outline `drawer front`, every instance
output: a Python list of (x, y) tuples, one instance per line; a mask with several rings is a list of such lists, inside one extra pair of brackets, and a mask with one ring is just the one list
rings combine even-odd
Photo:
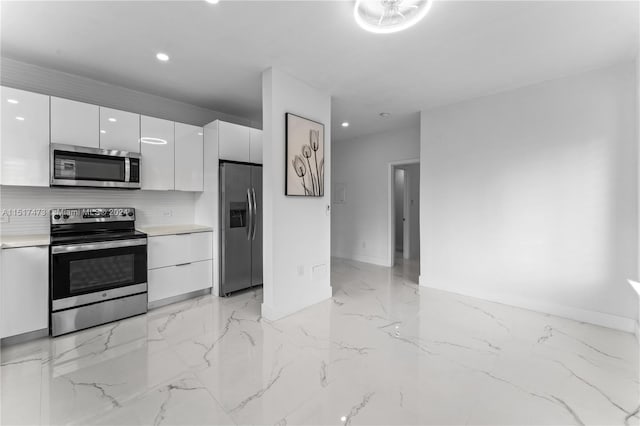
[(148, 295), (149, 303), (211, 287), (212, 285), (212, 260), (198, 262), (150, 270), (148, 274)]
[(177, 288), (179, 282), (178, 277), (178, 267), (174, 266), (170, 267), (162, 268), (148, 271), (148, 302), (150, 303), (180, 294)]
[(213, 259), (213, 232), (202, 232), (200, 233), (196, 233), (190, 234), (190, 261), (195, 262)]
[(208, 261), (195, 262), (190, 265), (191, 273), (192, 286), (189, 291), (201, 290), (202, 289), (211, 288), (213, 284), (213, 273), (212, 269), (213, 267), (212, 260), (206, 260)]
[(173, 235), (150, 237), (148, 239), (148, 269), (154, 269), (189, 262), (190, 254), (190, 238), (188, 233), (184, 235)]

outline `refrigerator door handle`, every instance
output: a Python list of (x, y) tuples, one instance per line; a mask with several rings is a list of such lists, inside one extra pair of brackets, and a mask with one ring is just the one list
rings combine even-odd
[(251, 235), (253, 227), (253, 221), (254, 223), (253, 217), (254, 213), (253, 212), (253, 202), (252, 204), (250, 189), (247, 189), (246, 196), (247, 194), (248, 210), (249, 210), (248, 215), (247, 237), (247, 240), (251, 240)]
[(257, 223), (257, 214), (258, 216), (256, 200), (255, 190), (252, 186), (251, 191), (252, 191), (253, 209), (253, 219), (252, 223), (253, 227), (252, 236), (252, 240), (255, 240), (256, 231)]

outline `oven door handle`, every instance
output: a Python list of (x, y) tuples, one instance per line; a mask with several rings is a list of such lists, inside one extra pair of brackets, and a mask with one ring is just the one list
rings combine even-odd
[(56, 254), (78, 252), (90, 251), (106, 249), (130, 247), (147, 245), (147, 238), (138, 238), (140, 239), (122, 240), (110, 241), (82, 244), (72, 244), (68, 245), (52, 246), (51, 250), (52, 254)]

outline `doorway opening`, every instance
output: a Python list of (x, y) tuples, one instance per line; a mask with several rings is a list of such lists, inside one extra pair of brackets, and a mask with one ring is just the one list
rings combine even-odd
[(389, 218), (389, 265), (415, 266), (416, 271), (419, 264), (420, 250), (420, 216), (419, 212), (420, 182), (420, 165), (418, 160), (407, 160), (407, 161), (390, 163)]

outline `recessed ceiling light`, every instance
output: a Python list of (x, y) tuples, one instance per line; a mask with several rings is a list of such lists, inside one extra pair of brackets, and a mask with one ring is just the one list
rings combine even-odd
[(345, 127), (349, 127), (349, 122), (345, 122), (347, 121), (343, 122), (342, 121), (341, 126), (347, 128)]
[(207, 3), (212, 4), (218, 4), (220, 0), (206, 0)]
[(106, 134), (106, 131), (104, 130), (100, 130), (101, 135), (102, 134)]
[(360, 27), (370, 32), (384, 34), (399, 32), (414, 25), (426, 16), (432, 4), (432, 0), (357, 0), (354, 9), (354, 19)]
[(198, 132), (198, 133), (199, 136), (203, 136), (203, 133), (202, 132)]
[(169, 60), (169, 56), (165, 53), (160, 52), (156, 54), (156, 57), (159, 61), (166, 62)]
[(18, 116), (17, 115), (16, 120), (23, 121), (25, 120), (25, 118), (20, 116)]
[(11, 104), (18, 104), (19, 102), (18, 100), (12, 99), (8, 99), (7, 102)]
[(141, 139), (140, 137), (140, 142), (148, 144), (157, 145), (166, 145), (167, 141), (163, 139), (159, 138), (149, 137), (142, 137)]
[(387, 118), (391, 116), (391, 113), (386, 112), (383, 112), (379, 113), (379, 116), (383, 118)]
[(115, 118), (108, 118), (108, 121), (112, 122), (116, 122), (118, 120)]
[(347, 420), (346, 416), (342, 416), (340, 419), (342, 422), (346, 422), (346, 418)]

